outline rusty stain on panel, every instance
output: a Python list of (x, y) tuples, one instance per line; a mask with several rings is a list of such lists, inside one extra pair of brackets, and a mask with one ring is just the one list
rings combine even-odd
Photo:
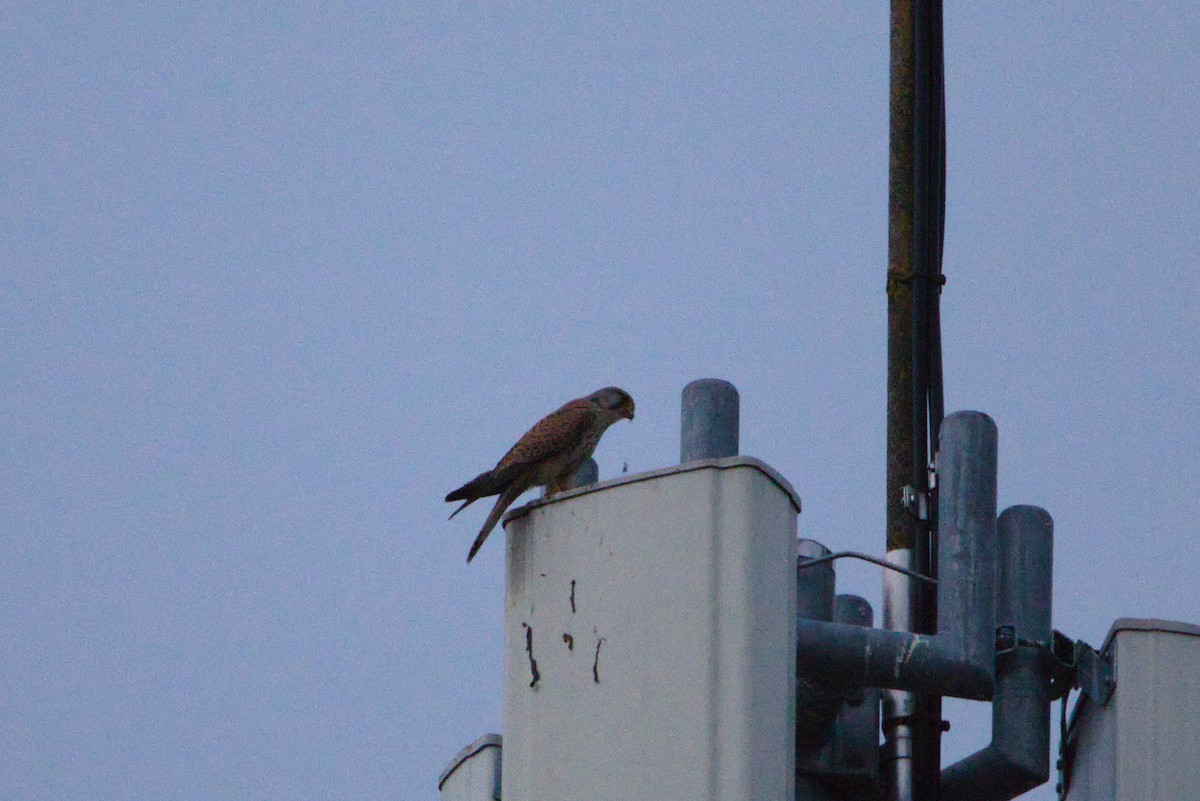
[(530, 688), (534, 688), (540, 678), (537, 662), (533, 655), (533, 634), (531, 626), (523, 622), (522, 625), (525, 630), (526, 645), (525, 649), (528, 655), (529, 663), (531, 674)]

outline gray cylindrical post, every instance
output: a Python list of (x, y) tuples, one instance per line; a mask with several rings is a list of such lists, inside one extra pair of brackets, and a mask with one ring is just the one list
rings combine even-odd
[[(828, 739), (845, 694), (844, 688), (821, 681), (798, 670), (797, 677), (796, 723), (796, 746), (799, 752), (811, 751), (823, 745)], [(830, 551), (822, 544), (810, 539), (800, 539), (797, 544), (798, 561), (797, 576), (797, 618), (827, 621), (833, 620), (835, 591), (835, 574), (832, 561), (808, 567), (801, 567), (805, 561), (829, 555)]]
[(1010, 772), (1014, 797), (1047, 780), (1050, 766), (1050, 705), (1042, 651), (1031, 643), (1049, 643), (1051, 639), (1051, 620), (1053, 521), (1048, 512), (1036, 506), (1015, 506), (1009, 508), (999, 517), (997, 531), (1000, 559), (997, 571), (998, 595), (997, 624), (1014, 626), (1018, 642), (1012, 654), (998, 658), (996, 695), (993, 704), (993, 740), (1016, 768)]
[(598, 470), (598, 465), (594, 459), (589, 457), (578, 470), (573, 479), (572, 486), (576, 488), (587, 486), (597, 483), (599, 477)]
[(1020, 639), (1048, 642), (1051, 636), (1051, 606), (1053, 550), (1053, 521), (1048, 512), (1040, 507), (1021, 505), (1007, 508), (1000, 516), (997, 525), (997, 536), (999, 559), (996, 572), (998, 585), (996, 620), (998, 625), (1013, 624)]
[[(892, 689), (881, 693), (883, 709), (883, 732), (885, 740), (881, 755), (886, 777), (885, 785), (895, 789), (893, 801), (912, 801), (911, 788), (913, 784), (915, 741), (913, 721), (917, 712), (917, 696), (910, 691)], [(882, 577), (882, 624), (884, 629), (903, 632), (912, 631), (914, 627), (913, 604), (915, 592), (913, 579), (906, 575), (886, 569)], [(887, 562), (910, 570), (914, 568), (914, 550), (910, 547), (890, 549), (886, 554)]]
[(937, 460), (939, 541), (938, 550), (938, 638), (960, 657), (979, 683), (989, 686), (994, 679), (996, 519), (998, 433), (992, 418), (980, 412), (964, 411), (947, 416), (941, 427)]
[[(798, 694), (797, 713), (797, 801), (809, 801), (848, 798), (856, 787), (854, 781), (865, 782), (863, 795), (873, 788), (878, 776), (878, 691), (872, 688), (853, 687), (849, 689), (835, 682), (816, 680), (800, 671), (797, 677)], [(866, 600), (854, 595), (835, 595), (832, 600), (832, 620), (838, 623), (869, 628), (873, 621), (873, 611)], [(812, 578), (804, 576), (827, 567), (828, 563), (799, 570), (800, 595), (807, 598), (808, 609), (819, 613), (829, 608), (826, 587), (832, 589), (832, 570), (827, 578)], [(827, 549), (810, 540), (801, 540), (799, 544), (800, 562), (827, 554)], [(825, 786), (820, 780), (836, 774), (844, 780), (835, 790)], [(800, 609), (803, 620), (806, 603), (802, 599)]]
[(869, 627), (873, 626), (873, 611), (869, 602), (860, 596), (849, 594), (840, 594), (835, 596), (834, 603), (834, 621), (853, 625)]
[[(863, 773), (878, 780), (880, 752), (879, 744), (880, 724), (879, 712), (880, 700), (880, 690), (873, 688), (856, 688), (846, 694), (846, 702), (835, 724), (832, 740), (835, 764), (844, 769)], [(836, 595), (834, 606), (834, 622), (869, 628), (873, 625), (873, 611), (871, 606), (864, 598), (854, 595)]]
[(1015, 640), (998, 656), (993, 711), (992, 741), (988, 746), (942, 771), (942, 796), (969, 801), (1007, 801), (1047, 781), (1050, 768), (1050, 706), (1043, 650), (1033, 643), (1047, 643), (1051, 636), (1052, 551), (1053, 522), (1046, 510), (1031, 506), (1017, 506), (1008, 508), (998, 519), (997, 624), (1011, 627)]
[(681, 464), (697, 460), (736, 456), (739, 451), (739, 396), (735, 387), (729, 382), (718, 379), (701, 379), (689, 383), (682, 392), (681, 426)]
[(831, 552), (824, 545), (814, 540), (801, 538), (797, 544), (798, 563), (797, 574), (797, 614), (799, 618), (829, 621), (833, 619), (835, 596), (835, 583), (836, 579), (833, 562), (826, 562), (810, 567), (802, 567), (805, 561), (828, 556)]

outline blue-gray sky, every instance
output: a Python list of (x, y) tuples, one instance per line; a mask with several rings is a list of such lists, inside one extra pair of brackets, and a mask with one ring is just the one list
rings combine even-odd
[[(273, 6), (15, 3), (3, 12), (0, 281), (0, 797), (7, 799), (434, 799), (440, 768), (479, 733), (501, 729), (502, 547), (491, 541), (469, 568), (463, 561), (485, 507), (446, 522), (445, 492), (492, 464), (529, 424), (566, 399), (615, 382), (638, 399), (637, 421), (612, 428), (597, 453), (603, 475), (661, 467), (678, 458), (678, 391), (693, 377), (729, 378), (742, 390), (743, 450), (776, 466), (804, 497), (801, 532), (840, 549), (883, 550), (888, 13), (884, 3), (478, 4), (454, 3)], [(1146, 2), (948, 4), (946, 22), (949, 165), (944, 307), (947, 407), (987, 410), (1001, 427), (1000, 502), (1044, 504), (1057, 519), (1055, 627), (1098, 644), (1116, 616), (1153, 616), (1200, 622), (1200, 422), (1200, 49), (1200, 5)], [(953, 703), (947, 760), (987, 740), (986, 709)], [(879, 600), (875, 569), (844, 565), (838, 588)]]

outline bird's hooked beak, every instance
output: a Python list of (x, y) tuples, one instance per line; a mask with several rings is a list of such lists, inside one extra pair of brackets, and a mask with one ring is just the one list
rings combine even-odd
[(634, 403), (631, 398), (629, 402), (622, 407), (622, 412), (625, 417), (631, 421), (634, 419), (635, 413), (635, 408)]

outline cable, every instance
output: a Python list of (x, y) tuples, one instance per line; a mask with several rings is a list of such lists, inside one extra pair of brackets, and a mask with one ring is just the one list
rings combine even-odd
[(870, 562), (930, 584), (936, 586), (938, 580), (912, 570), (907, 569), (870, 555), (851, 551), (844, 551), (804, 560), (798, 563), (797, 569), (803, 569), (841, 558), (855, 558)]

